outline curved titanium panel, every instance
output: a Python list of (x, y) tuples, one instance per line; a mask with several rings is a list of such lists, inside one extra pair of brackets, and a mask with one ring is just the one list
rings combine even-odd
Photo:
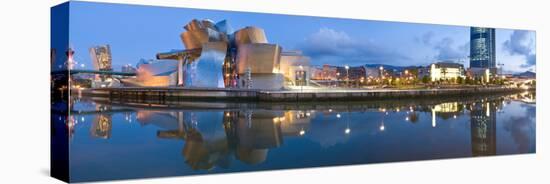
[(184, 28), (185, 30), (190, 31), (197, 30), (203, 28), (202, 23), (198, 20), (196, 19), (191, 20), (186, 26), (185, 24)]
[(278, 73), (279, 68), (279, 64), (281, 49), (278, 45), (273, 44), (255, 43), (253, 44), (244, 44), (239, 46), (237, 56), (237, 72), (240, 74), (244, 74), (247, 68), (250, 67), (251, 69), (251, 73)]
[(202, 44), (208, 42), (208, 33), (205, 31), (195, 30), (193, 31), (187, 31), (180, 34), (181, 39), (186, 49), (197, 49), (202, 47)]
[(207, 43), (208, 42), (227, 42), (228, 40), (226, 35), (215, 30), (211, 28), (202, 28), (200, 29), (192, 30), (184, 32), (180, 34), (181, 39), (186, 49), (194, 49), (201, 48), (203, 44)]
[(184, 86), (189, 87), (200, 87), (221, 88), (225, 88), (223, 77), (223, 70), (222, 68), (225, 60), (227, 49), (227, 42), (208, 42), (203, 45), (201, 56), (196, 60), (189, 63), (185, 65), (184, 70), (185, 75), (184, 78)]
[(227, 20), (222, 20), (215, 24), (215, 26), (218, 31), (227, 35), (233, 33), (233, 29), (229, 24)]
[(235, 35), (235, 42), (237, 45), (255, 43), (268, 43), (268, 42), (263, 29), (255, 27), (250, 27), (250, 26), (239, 30), (234, 33)]
[(136, 74), (136, 78), (121, 79), (121, 81), (127, 85), (134, 86), (166, 86), (175, 85), (175, 79), (176, 75), (175, 74), (177, 66), (177, 62), (169, 61), (161, 61), (153, 63), (145, 64), (141, 64), (137, 69)]

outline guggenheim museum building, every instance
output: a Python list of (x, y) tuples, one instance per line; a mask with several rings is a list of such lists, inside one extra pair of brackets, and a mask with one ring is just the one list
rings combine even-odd
[(256, 27), (250, 26), (234, 31), (225, 19), (216, 23), (208, 19), (202, 20), (194, 19), (184, 26), (185, 31), (179, 35), (186, 50), (174, 50), (167, 52), (157, 53), (155, 61), (138, 63), (136, 77), (123, 79), (121, 82), (128, 86), (177, 86), (193, 88), (237, 88), (260, 89), (281, 89), (287, 86), (301, 86), (308, 85), (310, 73), (310, 59), (302, 55), (301, 51), (286, 51), (278, 44), (269, 43), (263, 29)]

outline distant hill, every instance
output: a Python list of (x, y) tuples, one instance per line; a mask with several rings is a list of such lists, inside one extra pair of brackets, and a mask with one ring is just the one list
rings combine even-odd
[(412, 66), (414, 65), (408, 66), (398, 66), (383, 64), (365, 64), (366, 67), (371, 68), (377, 68), (381, 66), (385, 69), (383, 70), (391, 70), (402, 71), (406, 69), (406, 68), (417, 67), (419, 66)]
[(515, 74), (514, 75), (515, 77), (524, 78), (536, 78), (536, 74), (535, 72), (527, 71), (526, 72)]

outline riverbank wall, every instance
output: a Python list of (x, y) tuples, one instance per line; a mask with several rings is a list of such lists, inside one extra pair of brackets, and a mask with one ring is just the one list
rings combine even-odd
[(289, 91), (271, 91), (247, 89), (228, 89), (206, 88), (159, 87), (124, 87), (122, 88), (107, 88), (87, 89), (74, 91), (73, 94), (89, 97), (106, 98), (112, 101), (127, 101), (131, 102), (152, 101), (164, 102), (165, 101), (237, 101), (276, 102), (300, 102), (323, 101), (364, 101), (386, 99), (403, 99), (426, 98), (450, 96), (455, 97), (463, 97), (487, 94), (513, 93), (524, 91), (526, 89), (515, 88), (493, 87), (460, 88), (444, 89), (419, 89), (409, 90), (387, 89), (371, 89), (367, 90), (359, 89), (340, 89)]

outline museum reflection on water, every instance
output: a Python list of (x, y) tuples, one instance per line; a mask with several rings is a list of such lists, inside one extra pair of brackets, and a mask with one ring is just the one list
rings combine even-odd
[[(215, 166), (225, 168), (229, 167), (228, 162), (232, 156), (241, 161), (248, 164), (257, 164), (265, 161), (268, 153), (268, 149), (278, 147), (282, 144), (284, 136), (296, 136), (303, 135), (310, 120), (310, 113), (302, 111), (294, 111), (278, 112), (262, 110), (256, 111), (246, 111), (242, 112), (236, 111), (210, 112), (172, 112), (168, 113), (144, 111), (137, 111), (137, 117), (138, 121), (146, 123), (159, 118), (154, 116), (172, 116), (178, 125), (178, 129), (170, 130), (161, 130), (157, 132), (157, 137), (164, 139), (180, 139), (186, 142), (182, 151), (184, 157), (187, 164), (194, 169), (209, 169)], [(219, 120), (221, 126), (214, 126), (199, 122), (202, 120), (206, 121)]]
[[(72, 114), (68, 121), (71, 137), (75, 133), (74, 126), (79, 123), (84, 123), (85, 119), (83, 115), (93, 114), (90, 130), (90, 135), (95, 138), (106, 139), (111, 138), (113, 123), (113, 112), (122, 113), (126, 122), (131, 123), (135, 120), (143, 125), (154, 124), (160, 127), (170, 127), (165, 125), (177, 125), (176, 128), (161, 129), (156, 132), (156, 137), (160, 139), (168, 139), (181, 140), (185, 142), (181, 153), (187, 164), (194, 170), (207, 170), (215, 167), (228, 168), (232, 156), (246, 164), (259, 164), (266, 160), (269, 149), (277, 148), (283, 144), (284, 138), (304, 136), (310, 132), (309, 127), (313, 118), (320, 113), (324, 116), (335, 116), (349, 125), (342, 129), (334, 128), (330, 131), (336, 131), (344, 135), (353, 133), (348, 122), (342, 115), (356, 110), (327, 109), (317, 110), (267, 110), (257, 109), (213, 110), (196, 111), (190, 110), (165, 109), (119, 108), (115, 109), (110, 106), (94, 103), (95, 109), (88, 113), (80, 111)], [(484, 99), (468, 102), (449, 102), (427, 105), (371, 108), (360, 110), (366, 112), (376, 112), (387, 116), (393, 113), (406, 112), (405, 121), (416, 124), (419, 118), (419, 113), (431, 113), (432, 127), (437, 127), (437, 120), (455, 119), (464, 116), (469, 116), (470, 122), (471, 148), (472, 156), (481, 156), (496, 155), (497, 134), (496, 129), (497, 113), (512, 100), (535, 104), (535, 93), (522, 93), (494, 99)], [(383, 119), (377, 131), (387, 131)]]

